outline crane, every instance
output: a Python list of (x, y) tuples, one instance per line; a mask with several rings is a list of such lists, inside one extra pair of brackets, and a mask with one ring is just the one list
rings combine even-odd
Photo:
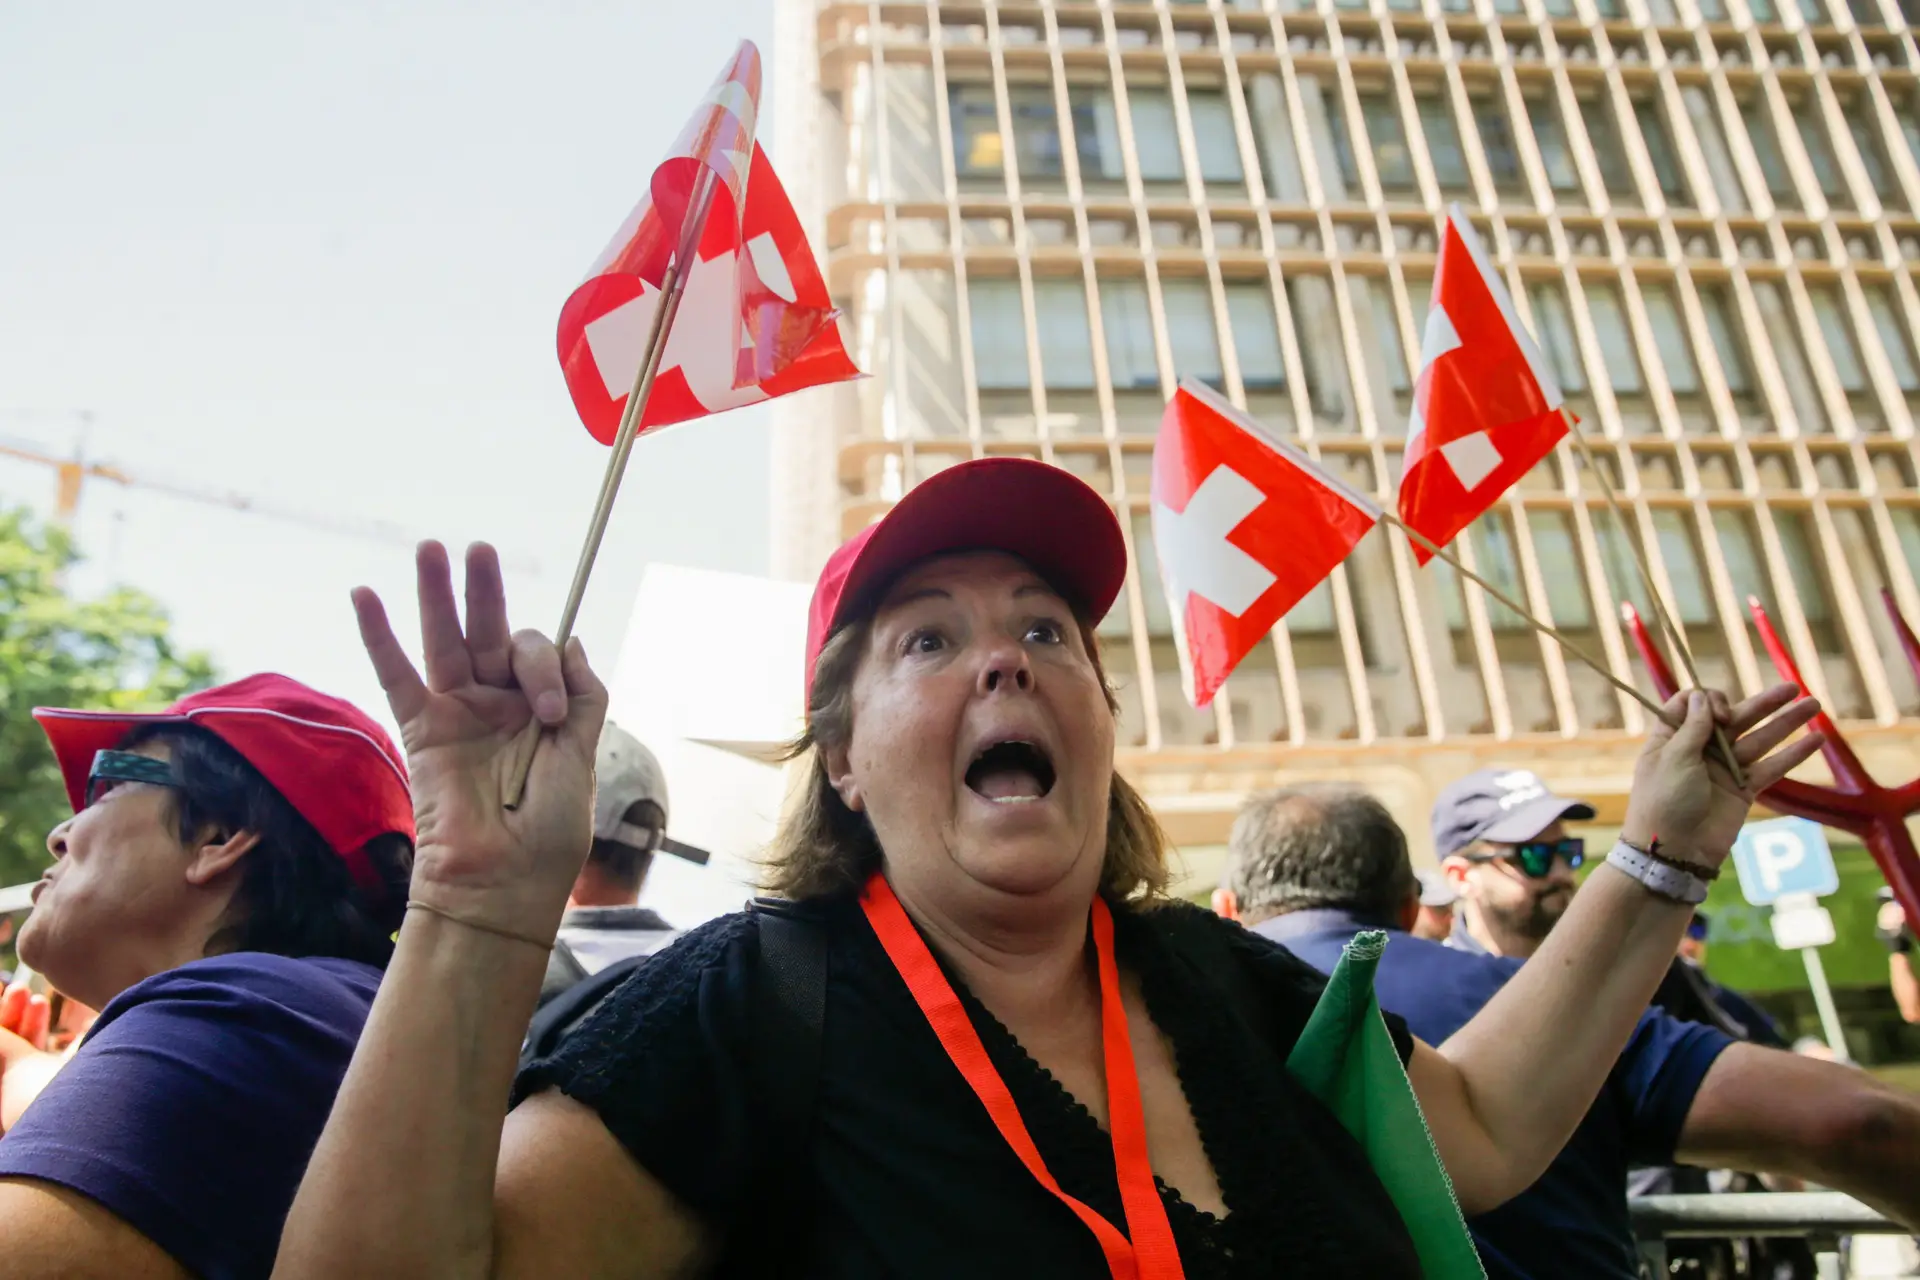
[[(86, 459), (80, 452), (63, 458), (37, 442), (0, 437), (0, 456), (52, 468), (57, 476), (53, 519), (63, 527), (70, 526), (78, 510), (83, 486), (88, 479), (104, 480), (127, 488), (139, 488), (183, 500), (260, 516), (337, 535), (412, 547), (420, 538), (390, 521), (343, 519), (262, 502), (238, 492), (207, 489), (171, 481), (134, 475), (109, 463)], [(536, 561), (502, 557), (504, 566), (538, 577), (542, 570)], [(91, 423), (92, 414), (73, 414), (84, 426)]]

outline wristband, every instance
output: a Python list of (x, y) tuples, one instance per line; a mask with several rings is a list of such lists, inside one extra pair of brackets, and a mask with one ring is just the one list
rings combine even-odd
[(1629, 842), (1622, 837), (1619, 843), (1647, 858), (1686, 873), (1709, 885), (1718, 878), (1721, 868), (1678, 858), (1665, 851), (1657, 837), (1650, 840), (1649, 845), (1644, 847)]
[(1700, 878), (1663, 861), (1657, 861), (1641, 851), (1623, 842), (1617, 842), (1607, 856), (1606, 863), (1629, 876), (1654, 893), (1674, 901), (1689, 905), (1696, 905), (1707, 899), (1708, 887)]

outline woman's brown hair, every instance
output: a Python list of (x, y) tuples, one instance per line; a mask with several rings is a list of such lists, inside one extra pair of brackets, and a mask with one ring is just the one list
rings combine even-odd
[[(882, 852), (867, 817), (848, 808), (830, 782), (823, 749), (845, 746), (851, 739), (853, 679), (867, 642), (871, 616), (844, 625), (827, 640), (816, 663), (805, 731), (786, 748), (783, 760), (805, 759), (806, 776), (790, 797), (765, 859), (764, 889), (796, 900), (858, 890), (881, 862)], [(1100, 888), (1116, 901), (1163, 896), (1168, 878), (1166, 837), (1143, 798), (1116, 770), (1111, 777), (1106, 849)], [(1110, 714), (1119, 708), (1101, 663), (1092, 619), (1078, 618), (1083, 644), (1105, 692)]]

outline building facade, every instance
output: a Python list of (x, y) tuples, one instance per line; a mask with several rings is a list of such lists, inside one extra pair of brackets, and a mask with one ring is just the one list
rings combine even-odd
[(1418, 569), (1402, 537), (1382, 529), (1285, 621), (1206, 712), (1188, 706), (1150, 534), (1147, 494), (1153, 431), (1179, 378), (1201, 378), (1386, 502), (1397, 480), (1438, 236), (1450, 201), (1470, 211), (1631, 515), (1615, 523), (1577, 452), (1566, 444), (1455, 544), (1463, 559), (1644, 687), (1617, 605), (1645, 601), (1628, 545), (1641, 546), (1708, 682), (1752, 691), (1772, 678), (1745, 603), (1764, 602), (1819, 693), (1886, 779), (1920, 773), (1920, 692), (1880, 601), (1883, 590), (1920, 623), (1920, 505), (1913, 429), (1920, 414), (1920, 56), (1908, 0), (1224, 0), (906, 4), (780, 0), (775, 151), (826, 265), (864, 381), (780, 403), (775, 432), (775, 566), (796, 578), (926, 475), (974, 455), (1029, 455), (1071, 470), (1110, 497), (1131, 540), (1130, 582), (1102, 635), (1121, 696), (1121, 758), (1188, 852), (1191, 884), (1207, 880), (1234, 809), (1249, 789), (1303, 777), (1347, 777), (1377, 789), (1424, 847), (1427, 804), (1445, 781), (1482, 764), (1527, 764), (1616, 820), (1645, 718), (1637, 706), (1440, 565)]

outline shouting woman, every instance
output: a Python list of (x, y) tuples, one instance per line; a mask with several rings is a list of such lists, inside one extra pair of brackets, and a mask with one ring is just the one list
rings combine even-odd
[[(825, 976), (816, 1079), (799, 1119), (776, 1104), (756, 984), (766, 977), (757, 912), (713, 920), (634, 973), (555, 1055), (512, 1077), (557, 920), (590, 839), (592, 759), (607, 696), (576, 642), (563, 654), (535, 633), (509, 634), (494, 553), (470, 551), (463, 634), (443, 550), (424, 546), (418, 568), (426, 676), (401, 653), (376, 598), (357, 596), (363, 634), (409, 749), (419, 829), (412, 912), (281, 1244), (282, 1275), (637, 1277), (782, 1273), (830, 1277), (1419, 1275), (1416, 1243), (1360, 1144), (1285, 1065), (1326, 980), (1281, 948), (1165, 896), (1167, 844), (1142, 800), (1114, 770), (1115, 716), (1094, 633), (1125, 579), (1123, 534), (1104, 500), (1069, 474), (1033, 461), (988, 458), (942, 471), (833, 556), (818, 583), (810, 616), (805, 777), (770, 851), (770, 888), (796, 903), (782, 914), (823, 943)], [(1750, 788), (1764, 787), (1812, 753), (1815, 739), (1788, 741), (1814, 710), (1783, 686), (1737, 706), (1696, 694), (1651, 734), (1637, 768), (1622, 850), (1596, 873), (1540, 953), (1472, 1023), (1437, 1048), (1388, 1026), (1462, 1209), (1495, 1207), (1537, 1176), (1586, 1111), (1663, 973), (1703, 888), (1694, 876), (1724, 861), (1752, 798), (1702, 755), (1716, 719), (1729, 731)], [(522, 808), (500, 807), (516, 736), (536, 717), (547, 730)]]

